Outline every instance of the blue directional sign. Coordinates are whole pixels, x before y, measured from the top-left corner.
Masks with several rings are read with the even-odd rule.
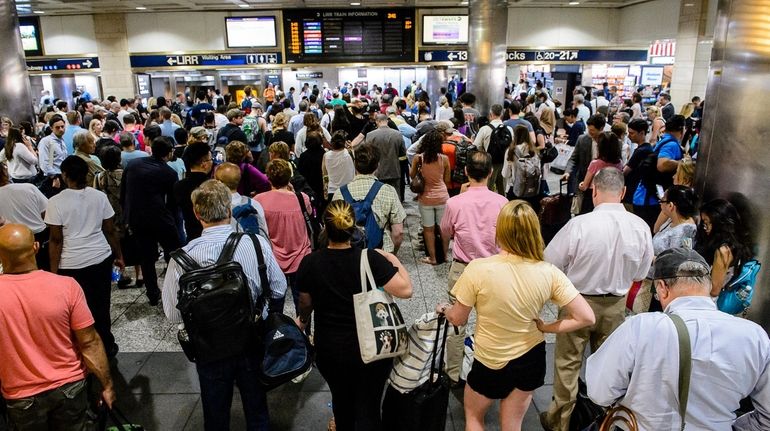
[[[569,62],[609,62],[614,63],[647,62],[648,50],[601,50],[579,49],[549,50],[518,50],[508,49],[505,55],[506,62],[546,62],[550,63]],[[468,50],[420,50],[419,55],[419,62],[468,62]]]
[[[199,66],[211,66],[215,67],[222,66],[274,65],[281,64],[281,57],[280,53],[261,53],[231,54],[214,53],[210,54],[160,55],[130,55],[131,67],[137,68],[154,67],[167,68]]]
[[[97,57],[77,57],[75,58],[57,58],[35,59],[27,59],[26,62],[28,71],[34,72],[45,71],[71,71],[97,69],[99,68],[99,61]]]

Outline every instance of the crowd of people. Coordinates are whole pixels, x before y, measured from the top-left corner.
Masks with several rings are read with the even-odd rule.
[[[576,88],[567,107],[554,100],[543,83],[506,85],[505,97],[488,107],[479,107],[462,79],[453,76],[435,106],[417,81],[400,92],[390,84],[369,89],[347,84],[334,88],[303,86],[298,98],[269,84],[262,93],[248,86],[241,101],[212,90],[166,98],[94,100],[80,96],[72,110],[65,100],[44,106],[36,125],[2,119],[0,167],[0,327],[0,381],[10,421],[18,429],[37,429],[47,423],[85,423],[87,403],[83,381],[89,371],[99,379],[106,404],[116,401],[108,364],[120,348],[110,329],[110,296],[113,288],[145,287],[150,306],[161,305],[170,322],[182,323],[178,302],[184,269],[171,254],[180,249],[201,266],[215,264],[233,231],[255,234],[236,245],[232,258],[242,266],[253,303],[266,291],[270,299],[255,315],[284,311],[287,293],[292,297],[297,325],[313,335],[318,369],[331,388],[335,427],[341,430],[381,430],[380,404],[392,361],[362,362],[352,296],[361,291],[359,261],[365,252],[377,286],[400,299],[412,296],[412,280],[396,254],[405,239],[405,201],[413,196],[418,205],[426,265],[448,264],[447,302],[435,306],[458,330],[448,336],[445,371],[454,385],[463,386],[466,430],[483,430],[486,411],[499,399],[501,428],[517,430],[546,373],[545,333],[556,333],[553,401],[540,418],[544,429],[569,430],[587,346],[590,350],[586,374],[589,397],[601,405],[624,404],[635,412],[642,429],[728,429],[757,430],[770,428],[770,341],[762,328],[747,320],[718,311],[714,300],[754,254],[754,242],[734,204],[720,198],[702,204],[692,187],[703,102],[695,98],[677,114],[667,93],[660,93],[657,105],[643,106],[640,93],[624,99],[614,88]],[[269,429],[269,417],[264,390],[254,383],[255,353],[249,350],[214,362],[197,364],[206,430],[228,430],[234,382],[239,386],[248,430]],[[667,311],[683,318],[692,338],[692,384],[685,418],[677,410],[677,334],[663,315],[646,311]],[[568,183],[571,219],[546,238],[543,226],[550,168]],[[474,362],[465,379],[461,378],[466,328],[475,315]],[[540,312],[549,300],[560,309],[555,322],[541,322]],[[635,283],[635,291],[642,313],[629,319],[627,300]],[[160,280],[155,267],[162,254],[168,266]],[[747,410],[739,403],[748,397],[754,406]]]

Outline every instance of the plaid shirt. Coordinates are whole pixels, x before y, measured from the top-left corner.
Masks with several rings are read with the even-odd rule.
[[[384,183],[373,202],[372,207],[376,219],[379,226],[384,229],[383,248],[384,251],[393,252],[394,248],[390,232],[390,226],[403,223],[407,216],[394,187]],[[358,200],[364,200],[367,194],[377,178],[372,175],[363,175],[357,174],[353,180],[347,186],[353,199]],[[331,200],[343,200],[341,191],[337,190]]]

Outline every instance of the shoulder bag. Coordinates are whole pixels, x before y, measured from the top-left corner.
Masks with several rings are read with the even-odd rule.
[[[418,195],[424,193],[425,189],[425,181],[423,176],[421,172],[422,162],[422,155],[419,162],[421,166],[418,166],[416,175],[411,180],[409,187],[412,192]]]
[[[367,364],[379,360],[399,356],[407,350],[408,344],[408,331],[400,310],[390,294],[381,289],[375,282],[368,259],[368,249],[362,249],[360,258],[361,292],[353,296],[356,327],[362,361]]]

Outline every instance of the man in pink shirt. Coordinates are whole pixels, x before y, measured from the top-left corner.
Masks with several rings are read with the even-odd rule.
[[[74,279],[57,275],[37,269],[35,256],[39,246],[29,228],[18,224],[9,224],[0,228],[0,259],[4,272],[0,278],[0,341],[0,388],[7,404],[7,410],[12,429],[86,429],[88,404],[85,378],[88,372],[93,372],[102,384],[102,397],[110,409],[115,399],[109,366],[103,345],[94,327],[94,320],[88,307],[82,290]]]
[[[487,182],[492,173],[492,159],[488,152],[477,151],[473,153],[465,168],[470,184],[466,191],[448,200],[441,224],[442,237],[453,239],[452,250],[453,259],[448,276],[448,292],[450,292],[470,261],[491,256],[498,253],[495,237],[496,220],[501,209],[508,202],[506,198],[488,189]],[[460,373],[464,351],[465,328],[461,327],[458,334],[450,334],[447,339],[447,358],[446,371],[451,380],[456,383],[460,380]]]

